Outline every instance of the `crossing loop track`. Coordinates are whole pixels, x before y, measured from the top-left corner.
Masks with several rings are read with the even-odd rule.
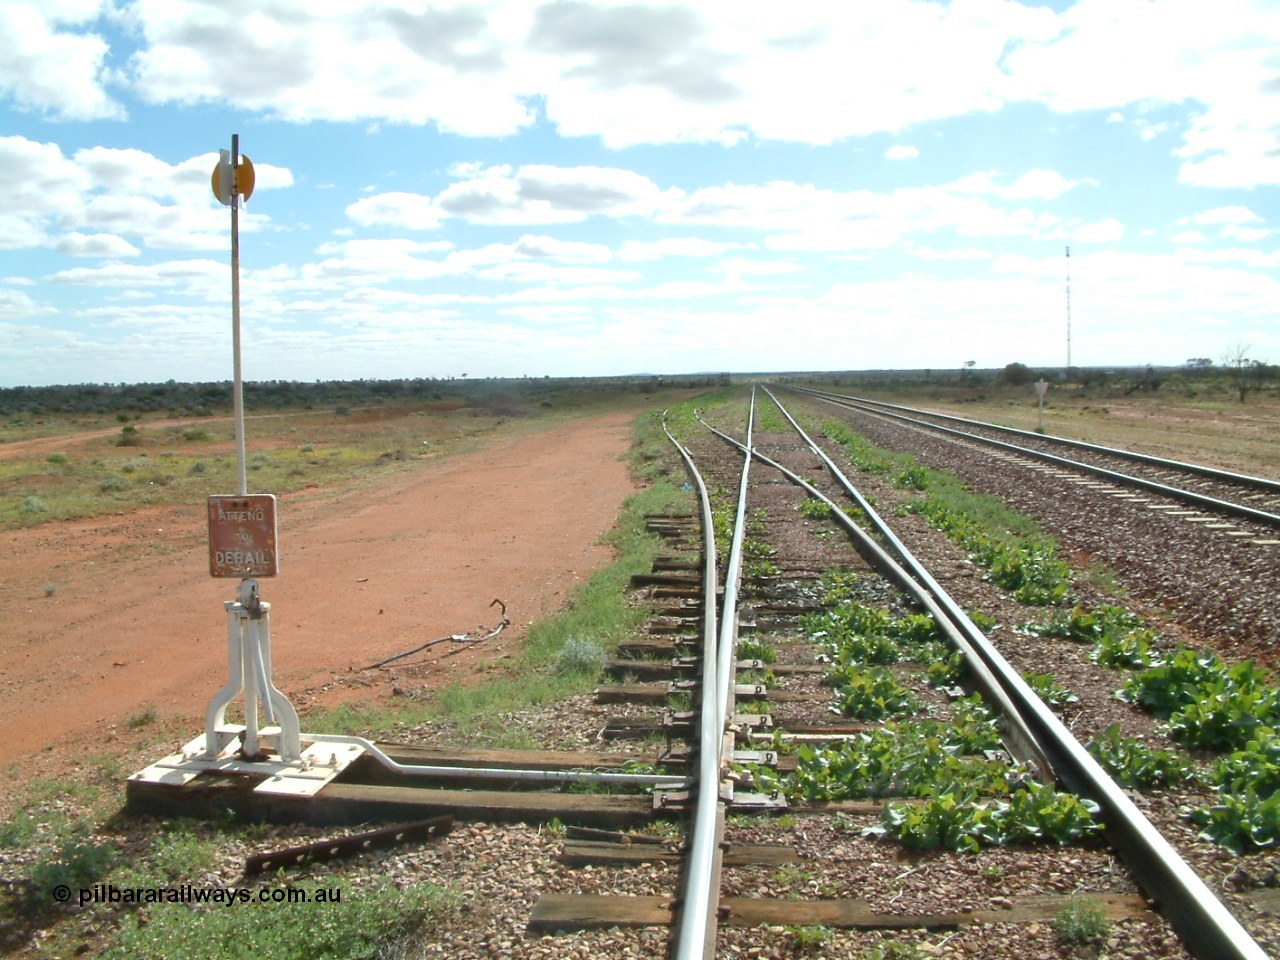
[[[1062,438],[1050,437],[993,424],[977,422],[930,412],[805,388],[787,387],[795,392],[838,406],[893,420],[969,442],[979,443],[1013,454],[1100,478],[1119,485],[1136,488],[1215,513],[1250,521],[1274,529],[1280,529],[1280,515],[1232,500],[1225,499],[1092,463],[1053,454],[1046,451],[993,438],[974,432],[974,428],[1002,432],[1042,443],[1048,442],[1111,457],[1119,457],[1162,469],[1169,474],[1207,478],[1219,484],[1224,491],[1235,490],[1237,497],[1258,496],[1260,491],[1280,497],[1280,482],[1223,471],[1201,465],[1163,459]],[[923,417],[964,424],[972,429],[963,430],[933,422]]]
[[[901,544],[897,542],[887,525],[860,495],[851,493],[863,508],[878,534],[892,539],[905,566],[942,602],[953,619],[957,613],[966,624],[979,658],[994,675],[1008,699],[1016,703],[1016,714],[1028,725],[1052,761],[1055,771],[1077,791],[1096,799],[1105,813],[1109,836],[1150,895],[1162,905],[1163,911],[1195,956],[1207,958],[1264,958],[1266,954],[1076,739],[1052,711],[1030,689],[1025,682]],[[855,489],[770,392],[770,396],[813,451],[821,457],[846,492]]]
[[[1105,815],[1109,838],[1196,957],[1257,960],[1267,956],[1135,806],[916,559],[825,452],[806,433],[772,393],[765,391],[814,454],[821,458],[836,481],[869,518],[871,531],[863,530],[816,487],[752,447],[752,423],[756,415],[754,390],[745,444],[703,422],[704,427],[744,454],[722,613],[717,630],[714,523],[705,484],[687,448],[668,432],[699,493],[704,526],[704,606],[702,684],[697,802],[674,955],[680,960],[714,957],[725,803],[733,788],[725,777],[734,742],[729,725],[737,618],[736,604],[750,460],[755,460],[780,472],[790,481],[833,508],[832,516],[846,529],[869,561],[933,615],[935,621],[966,657],[976,687],[1004,712],[1011,732],[1011,749],[1099,803]]]

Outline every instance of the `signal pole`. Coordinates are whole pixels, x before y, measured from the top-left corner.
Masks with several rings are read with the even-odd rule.
[[[239,229],[238,218],[239,198],[236,172],[240,162],[239,153],[238,134],[233,134],[230,155],[231,262],[233,361],[233,413],[235,425],[235,443],[237,459],[238,492],[241,497],[247,495],[246,463],[241,346],[239,270]]]

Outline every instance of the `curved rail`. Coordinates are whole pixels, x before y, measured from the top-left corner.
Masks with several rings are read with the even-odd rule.
[[[1010,725],[1009,735],[1011,750],[1020,759],[1035,766],[1047,780],[1053,778],[1052,767],[1029,727],[1023,722],[1016,707],[973,648],[970,639],[973,635],[982,636],[976,627],[938,586],[937,590],[949,604],[949,608],[920,580],[914,577],[843,511],[840,506],[803,478],[756,450],[751,450],[752,457],[777,470],[802,489],[831,508],[833,520],[842,525],[859,546],[860,550],[878,570],[912,597],[919,606],[930,613],[938,627],[965,656],[971,668],[975,685],[987,699],[999,704]],[[720,438],[744,451],[745,446],[728,435],[709,427]]]
[[[1138,488],[1206,509],[1259,523],[1271,527],[1280,528],[1280,515],[1270,513],[1146,479],[983,436],[885,410],[870,408],[860,401],[834,394],[825,394],[805,389],[789,388],[831,404],[876,416],[898,420],[933,431],[998,448],[1008,452],[1042,461],[1109,480],[1118,484]]]
[[[699,960],[715,956],[726,798],[722,789],[729,762],[725,744],[728,713],[733,703],[734,652],[737,633],[737,598],[740,581],[746,502],[751,456],[745,456],[740,482],[733,536],[727,561],[724,599],[719,632],[716,628],[716,549],[710,503],[705,484],[687,449],[664,427],[665,433],[680,453],[699,494],[704,530],[704,610],[701,695],[698,752],[697,797],[680,914],[674,945],[675,960]],[[750,441],[755,399],[753,390],[746,432]]]
[[[1195,957],[1212,960],[1264,960],[1266,954],[1126,795],[981,632],[969,621],[975,651],[1016,707],[1016,714],[1026,723],[1049,756],[1055,770],[1074,788],[1097,800],[1104,813],[1110,839],[1123,854],[1129,866]],[[895,549],[920,583],[930,583],[929,592],[940,601],[946,594],[900,542]],[[872,511],[866,511],[882,536],[893,537],[886,524]],[[833,471],[847,491],[852,486],[837,469]],[[947,607],[954,608],[967,623],[968,617],[947,597]]]

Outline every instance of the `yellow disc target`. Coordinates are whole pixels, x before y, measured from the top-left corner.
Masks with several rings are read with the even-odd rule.
[[[236,191],[246,202],[253,192],[255,182],[255,175],[252,163],[246,156],[241,156],[236,169],[235,181]],[[223,204],[230,204],[230,189],[224,190],[221,181],[224,168],[224,164],[220,163],[214,169],[211,178],[211,187],[216,198]],[[225,167],[229,174],[230,167],[229,162]]]

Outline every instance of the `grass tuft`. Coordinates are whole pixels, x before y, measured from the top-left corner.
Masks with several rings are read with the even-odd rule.
[[[1104,938],[1109,930],[1110,925],[1102,909],[1094,900],[1071,900],[1057,915],[1053,921],[1053,926],[1062,944],[1066,946],[1082,946],[1099,942]]]

